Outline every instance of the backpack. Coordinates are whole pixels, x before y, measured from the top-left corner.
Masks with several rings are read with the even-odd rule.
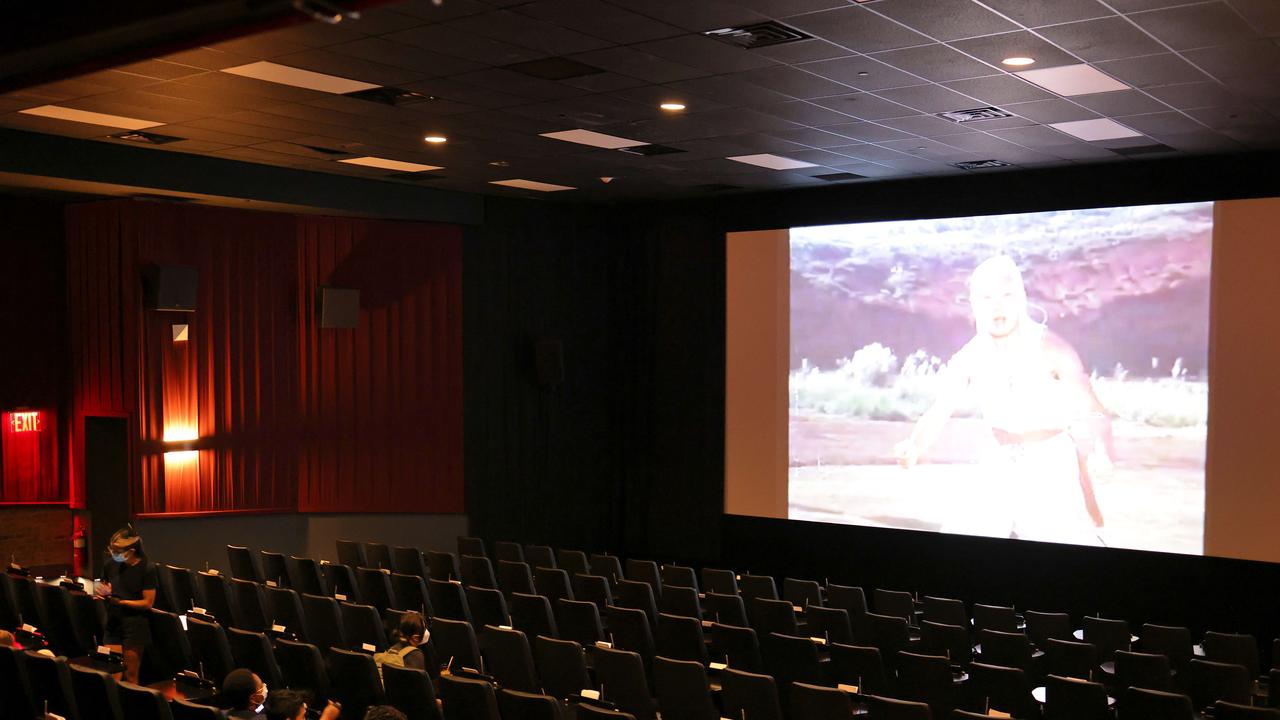
[[[374,659],[381,680],[383,666],[387,664],[399,667],[406,667],[404,659],[408,654],[418,649],[412,645],[406,645],[398,650],[392,649],[374,654]]]

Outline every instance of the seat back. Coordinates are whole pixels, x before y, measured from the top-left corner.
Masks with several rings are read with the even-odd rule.
[[[1033,652],[1029,638],[1023,633],[1013,633],[984,629],[978,633],[978,639],[981,646],[981,661],[986,664],[1017,668],[1030,672]]]
[[[308,640],[323,652],[327,652],[330,647],[342,647],[346,645],[346,639],[341,610],[336,600],[332,597],[304,594],[300,597],[308,632]]]
[[[563,570],[556,568],[535,566],[534,572],[535,586],[538,594],[545,596],[553,605],[558,600],[562,598],[571,600],[575,599],[568,574]]]
[[[169,708],[174,720],[225,720],[225,716],[218,708],[194,703],[179,698],[175,698],[169,702]]]
[[[540,545],[525,545],[524,550],[525,562],[529,564],[535,571],[539,568],[546,568],[553,569],[557,567],[554,550],[550,546]]]
[[[1137,687],[1156,690],[1171,691],[1173,687],[1171,667],[1169,659],[1163,655],[1151,653],[1138,653],[1118,650],[1115,654],[1115,678],[1117,687]]]
[[[1087,616],[1083,618],[1084,640],[1093,644],[1097,650],[1099,662],[1114,661],[1114,653],[1118,650],[1130,650],[1130,633],[1127,622],[1123,620],[1107,619],[1097,617]]]
[[[544,596],[520,593],[512,593],[509,607],[511,619],[511,624],[515,629],[523,631],[530,638],[541,636],[555,638],[559,637],[558,629],[548,600]]]
[[[377,666],[372,656],[364,652],[349,651],[339,648],[331,648],[328,660],[330,681],[330,697],[343,706],[343,713],[356,718],[363,718],[369,705],[384,704],[384,693]]]
[[[563,569],[572,577],[577,574],[591,574],[587,556],[584,552],[577,550],[558,549],[556,556],[557,562],[557,567]]]
[[[607,578],[612,585],[616,586],[617,582],[628,577],[624,573],[620,560],[617,556],[606,554],[590,554],[589,563],[592,574]]]
[[[469,555],[479,557],[488,557],[486,549],[483,540],[477,537],[463,536],[457,537],[457,548],[459,556]]]
[[[322,707],[328,696],[328,675],[320,649],[312,644],[278,639],[275,646],[275,656],[287,688],[309,692],[316,706]]]
[[[654,716],[654,707],[643,661],[636,652],[593,646],[588,649],[597,680],[603,689],[603,698],[640,720],[652,720]]]
[[[586,647],[604,639],[604,635],[599,611],[595,603],[561,598],[555,602],[560,638],[577,642]]]
[[[446,675],[441,675],[439,688],[444,720],[501,720],[497,703],[495,689],[492,683],[482,680]]]
[[[400,710],[410,720],[440,720],[441,714],[436,702],[436,693],[429,674],[422,670],[385,664],[382,668],[382,678],[386,702]]]
[[[337,539],[336,544],[338,563],[346,566],[354,570],[360,567],[368,567],[369,563],[364,546],[358,542],[342,539]]]
[[[745,605],[742,596],[707,592],[704,597],[704,601],[706,612],[712,620],[723,624],[739,626],[750,626],[746,612]]]
[[[764,667],[759,638],[753,628],[712,622],[711,629],[710,654],[712,658],[731,667],[751,672],[762,672]]]
[[[822,684],[825,680],[816,645],[808,638],[771,633],[763,637],[762,653],[764,657],[767,672],[775,678],[784,696],[791,683],[798,682],[813,684]]]
[[[987,629],[1003,632],[1018,632],[1018,622],[1015,608],[1011,607],[983,604],[974,604],[972,608],[975,633]]]
[[[824,604],[820,585],[816,581],[790,578],[784,578],[782,588],[782,599],[797,607],[806,609],[811,606],[820,606]]]
[[[1218,701],[1213,707],[1212,717],[1216,720],[1280,720],[1280,710],[1271,708],[1259,707],[1222,701]]]
[[[479,638],[481,652],[486,661],[485,665],[488,674],[492,675],[500,687],[509,688],[537,694],[541,690],[528,641],[524,633],[518,630],[501,628],[490,625],[483,628]]]
[[[1194,655],[1190,630],[1186,627],[1146,624],[1141,627],[1141,651],[1147,653],[1162,654],[1169,658],[1171,667],[1180,671]],[[1280,662],[1280,656],[1275,656],[1273,662]]]
[[[436,617],[431,623],[432,641],[436,649],[439,661],[444,665],[456,668],[468,668],[478,671],[482,669],[481,656],[473,627],[468,622]]]
[[[124,720],[116,679],[106,673],[86,667],[70,665],[69,669],[73,692],[78,707],[82,709],[82,720]]]
[[[552,696],[535,693],[529,693],[503,688],[498,691],[498,703],[502,720],[563,720],[563,711],[559,700]]]
[[[882,589],[878,588],[873,590],[872,601],[876,614],[903,618],[910,625],[915,625],[915,601],[913,595],[909,592]]]
[[[727,669],[721,673],[721,696],[723,715],[730,718],[746,717],[752,720],[783,720],[778,690],[774,680],[771,676],[744,672],[732,669]]]
[[[662,584],[658,565],[653,561],[630,558],[625,563],[625,578],[632,581],[645,583],[649,585],[655,598],[660,597]],[[595,574],[600,574],[597,570]]]
[[[173,720],[168,703],[163,695],[159,692],[150,688],[144,687],[121,681],[118,686],[121,705],[124,717],[130,720]]]
[[[902,651],[898,653],[898,684],[900,696],[906,699],[928,704],[938,717],[942,717],[951,710],[955,703],[952,672],[949,661],[943,656],[924,655]]]
[[[225,576],[208,572],[200,572],[196,575],[198,591],[204,603],[204,607],[211,616],[219,623],[225,625],[232,625],[237,624],[230,592],[230,586]]]
[[[657,606],[654,589],[646,582],[623,579],[616,582],[614,597],[614,605],[643,611],[649,619],[650,625],[656,624]]]
[[[33,651],[27,651],[25,661],[32,694],[38,707],[46,703],[49,711],[70,720],[80,720],[81,716],[72,685],[70,671],[65,656],[52,657]]]
[[[1026,611],[1024,615],[1026,626],[1026,632],[1036,646],[1042,650],[1046,648],[1049,639],[1069,641],[1074,640],[1070,617],[1067,613]]]
[[[510,598],[513,593],[535,594],[535,592],[531,568],[523,562],[503,560],[498,560],[498,584],[500,589]]]
[[[441,581],[460,580],[461,578],[456,559],[452,553],[438,551],[429,551],[425,554],[430,578]]]
[[[426,584],[423,578],[416,574],[405,574],[395,573],[390,575],[392,594],[393,608],[398,610],[420,612],[425,617],[431,617],[433,609],[429,599]]]
[[[1108,698],[1105,687],[1101,684],[1080,679],[1050,675],[1046,679],[1046,691],[1045,720],[1110,720],[1110,712],[1108,706]]]
[[[22,719],[36,717],[37,707],[28,675],[23,652],[9,646],[0,646],[0,697],[4,698],[4,711],[9,714],[2,716]]]
[[[52,649],[55,653],[73,658],[88,654],[92,649],[92,640],[81,624],[72,602],[71,593],[63,586],[40,583],[37,586],[37,596],[43,605],[48,624],[44,631]]]
[[[434,577],[428,581],[428,595],[435,617],[471,622],[471,614],[464,587],[460,582],[451,580],[439,580]]]
[[[748,617],[751,621],[751,625],[757,632],[762,637],[771,633],[777,633],[785,635],[798,635],[798,626],[796,616],[792,605],[789,601],[781,600],[773,600],[757,597],[751,599],[748,608]]]
[[[462,579],[463,583],[470,587],[477,587],[495,590],[498,586],[491,562],[487,557],[472,555],[461,555],[460,560]]]
[[[264,632],[270,629],[272,613],[268,609],[263,586],[248,580],[232,579],[231,584],[234,607],[233,615],[237,620],[236,627],[254,632]]]
[[[854,633],[861,643],[876,647],[881,651],[881,655],[890,664],[896,662],[898,652],[908,647],[910,635],[907,621],[900,617],[867,612],[864,617],[864,627],[861,633]]]
[[[656,654],[666,657],[681,660],[695,661],[705,665],[708,661],[707,646],[704,639],[701,622],[691,617],[670,615],[665,613],[658,616],[655,641]]]
[[[366,557],[368,564],[364,566],[377,569],[394,570],[395,568],[389,546],[383,543],[377,542],[366,542],[364,545]]]
[[[591,682],[587,670],[583,647],[579,643],[568,640],[558,640],[543,636],[536,636],[533,641],[533,653],[537,672],[542,684],[543,691],[558,698],[565,699],[572,695],[578,695],[584,689],[591,687]]]
[[[343,602],[339,604],[341,611],[344,632],[348,647],[354,650],[363,650],[367,652],[369,647],[373,647],[375,652],[385,651],[389,646],[381,616],[377,608],[370,605]]]
[[[184,631],[181,621],[177,615],[152,608],[148,616],[152,643],[148,653],[153,664],[161,675],[170,677],[185,669],[197,670],[199,666],[199,658],[195,652],[196,638],[189,630],[192,624],[202,622],[192,616],[187,618],[188,630]]]
[[[292,588],[301,594],[324,595],[330,595],[321,566],[312,558],[291,556],[286,563],[290,575]]]
[[[674,565],[660,565],[660,579],[665,591],[666,586],[686,587],[694,589],[696,594],[699,587],[696,573],[692,567]]]
[[[326,586],[335,599],[353,602],[362,602],[362,597],[354,569],[342,564],[329,563],[321,566]]]
[[[714,720],[719,717],[713,703],[705,668],[699,663],[659,657],[654,659],[654,682],[657,694],[659,711],[663,720]]]
[[[572,576],[574,599],[595,603],[602,613],[607,606],[615,604],[609,580],[602,576],[578,573]]]
[[[379,613],[384,613],[389,608],[395,607],[394,598],[394,592],[391,585],[390,575],[379,569],[365,567],[357,569],[356,575],[363,603],[377,608]]]
[[[653,634],[646,614],[640,610],[611,606],[607,609],[608,631],[613,647],[639,653],[645,661],[647,671],[655,653]]]
[[[963,601],[956,599],[926,596],[923,599],[923,620],[940,624],[969,628],[971,624],[968,612]]]
[[[750,599],[758,597],[773,600],[779,599],[774,579],[770,576],[746,574],[742,574],[737,578],[740,589],[739,593],[745,602],[749,603]]]
[[[229,645],[236,666],[250,669],[270,687],[283,687],[284,678],[275,658],[270,641],[264,633],[247,631],[231,628],[226,630]]]
[[[1249,704],[1251,697],[1252,676],[1244,665],[1193,659],[1188,663],[1183,684],[1184,688],[1190,696],[1196,708],[1207,708],[1219,700],[1224,700],[1230,703]]]
[[[868,711],[866,716],[868,720],[932,720],[933,716],[931,708],[928,704],[914,701],[871,695],[864,698]]]
[[[1193,720],[1196,716],[1193,710],[1191,698],[1185,695],[1138,688],[1128,688],[1123,690],[1117,704],[1117,720]]]
[[[232,577],[238,580],[249,580],[254,583],[262,583],[262,575],[253,561],[253,553],[246,547],[242,547],[237,544],[228,544],[227,549],[227,560],[232,570]]]
[[[1027,674],[1022,669],[997,666],[980,663],[973,663],[969,671],[970,691],[977,697],[985,699],[984,707],[1007,713],[1016,718],[1033,717],[1041,711],[1033,696]]]
[[[929,654],[946,656],[953,664],[966,665],[972,661],[972,648],[967,630],[962,626],[923,621],[921,625],[920,649]]]
[[[488,625],[510,625],[510,618],[505,599],[500,591],[491,588],[468,586],[465,591],[473,625],[479,630]]]
[[[701,619],[702,615],[701,604],[695,587],[664,585],[659,606],[660,612],[694,618]]]
[[[504,561],[521,563],[525,562],[525,559],[522,546],[518,543],[509,541],[497,541],[494,543],[495,559],[500,562]]]
[[[890,690],[885,664],[880,651],[877,647],[848,645],[834,643],[829,646],[833,679],[836,683],[857,686],[863,693],[887,694]]]
[[[700,572],[701,580],[701,589],[706,593],[716,593],[730,595],[737,595],[739,591],[736,575],[732,570],[703,567]]]
[[[306,642],[309,638],[301,597],[296,590],[287,588],[278,588],[266,587],[264,591],[267,599],[271,623],[275,625],[283,626],[287,632],[291,632],[299,639]]]
[[[1245,666],[1250,678],[1258,677],[1260,670],[1259,652],[1256,640],[1252,635],[1231,633],[1205,632],[1203,644],[1206,659],[1210,661]]]
[[[392,550],[392,565],[395,573],[416,576],[425,581],[430,576],[423,553],[416,547],[395,546]]]
[[[289,564],[282,553],[260,550],[264,580],[270,580],[282,587],[293,587],[293,581],[290,572]]]
[[[849,694],[838,689],[801,683],[793,683],[790,693],[789,711],[792,718],[803,718],[807,720],[849,720],[854,714]]]
[[[1064,677],[1086,680],[1090,679],[1094,668],[1097,664],[1097,652],[1092,643],[1053,639],[1046,640],[1044,661],[1045,669],[1048,673]]]
[[[190,650],[195,667],[204,678],[219,684],[235,667],[228,639],[224,630],[220,625],[203,621],[189,616],[187,620],[187,631],[185,635],[190,644]]]

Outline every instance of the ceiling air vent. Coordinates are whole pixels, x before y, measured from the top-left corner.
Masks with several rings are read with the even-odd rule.
[[[620,151],[630,154],[645,156],[650,156],[680,153],[687,152],[678,148],[653,144],[641,145],[619,148]]]
[[[960,169],[971,170],[1006,167],[1010,164],[1003,161],[992,159],[987,160],[964,161],[951,164],[952,166]]]
[[[146,144],[154,144],[158,145],[163,144],[186,140],[187,138],[178,137],[140,131],[128,131],[107,136],[113,139]]]
[[[859,179],[864,179],[867,177],[858,174],[846,172],[831,173],[818,175],[811,176],[828,182],[836,182]]]
[[[394,87],[379,87],[345,94],[345,96],[391,106],[408,106],[438,100],[436,96],[416,92]]]
[[[318,146],[306,145],[298,145],[301,147],[319,154],[330,156],[343,156],[352,155],[353,153],[347,151]]]
[[[1007,112],[995,107],[984,107],[978,108],[938,113],[938,117],[958,123],[963,123],[976,121],[1012,117],[1012,113]]]
[[[723,28],[704,32],[704,35],[719,41],[746,49],[754,49],[809,39],[813,37],[795,29],[774,21],[769,21],[744,26]]]

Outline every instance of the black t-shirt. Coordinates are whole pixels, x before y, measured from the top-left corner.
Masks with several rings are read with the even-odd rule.
[[[126,600],[142,600],[144,590],[156,590],[158,577],[155,565],[145,559],[133,566],[127,563],[107,562],[103,577],[112,587],[111,596]],[[123,616],[145,616],[149,612],[143,608],[121,607],[119,609]]]

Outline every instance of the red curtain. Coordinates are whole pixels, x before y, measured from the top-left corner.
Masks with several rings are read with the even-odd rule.
[[[172,204],[113,201],[75,208],[68,216],[69,237],[86,246],[71,267],[73,317],[94,318],[96,306],[119,307],[106,323],[72,325],[87,332],[75,357],[77,418],[100,410],[137,416],[139,473],[135,509],[146,514],[293,510],[431,512],[461,512],[461,234],[455,227],[284,215]],[[141,275],[151,265],[189,265],[199,270],[197,309],[192,314],[143,310]],[[322,283],[362,289],[360,327],[355,330],[318,329],[315,319],[315,289]],[[134,388],[133,401],[113,395],[105,386]],[[187,340],[175,342],[173,325],[187,324]],[[91,262],[102,256],[119,259],[114,263]]]
[[[299,472],[299,508],[305,511],[345,511],[462,512],[461,228],[449,226],[324,217],[300,217],[298,225],[299,294],[300,420],[303,431]],[[361,309],[356,329],[320,329],[316,304],[320,286],[359,289]]]

